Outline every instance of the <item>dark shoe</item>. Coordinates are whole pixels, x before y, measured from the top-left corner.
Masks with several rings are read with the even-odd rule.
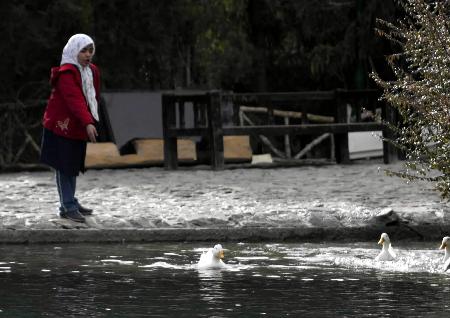
[[[79,213],[79,211],[75,210],[74,211],[62,212],[60,213],[60,217],[63,218],[71,220],[77,222],[84,223],[85,221],[85,220],[84,216]]]
[[[93,211],[93,209],[86,208],[80,205],[79,204],[78,210],[80,213],[81,214],[85,216],[90,215],[92,215]]]

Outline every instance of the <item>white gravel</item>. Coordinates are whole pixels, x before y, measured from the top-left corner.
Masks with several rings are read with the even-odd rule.
[[[78,178],[77,196],[82,204],[95,209],[94,216],[88,218],[87,224],[80,227],[106,229],[200,228],[285,227],[307,227],[344,228],[368,225],[374,221],[377,214],[392,210],[402,220],[410,225],[423,224],[448,224],[449,203],[441,200],[438,194],[432,190],[430,184],[416,183],[409,184],[398,178],[385,176],[383,169],[401,170],[401,164],[386,165],[371,161],[346,165],[303,166],[284,168],[262,169],[239,169],[216,171],[190,168],[174,171],[167,171],[161,168],[102,170],[90,170]],[[0,230],[47,229],[70,228],[72,223],[57,217],[58,201],[53,172],[42,172],[0,173]]]

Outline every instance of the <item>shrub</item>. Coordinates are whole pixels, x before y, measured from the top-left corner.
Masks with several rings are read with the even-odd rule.
[[[421,179],[431,182],[443,198],[450,199],[450,42],[448,8],[446,1],[408,0],[401,0],[400,3],[406,15],[395,25],[383,20],[378,20],[377,32],[399,49],[396,53],[389,55],[387,60],[393,72],[393,80],[384,80],[375,71],[370,75],[383,89],[382,97],[399,112],[401,119],[398,125],[390,127],[394,130],[396,137],[388,140],[405,153],[405,170],[398,172],[388,171],[388,174],[411,180]]]

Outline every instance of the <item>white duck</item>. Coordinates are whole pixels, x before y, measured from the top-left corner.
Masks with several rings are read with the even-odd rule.
[[[201,269],[216,269],[225,268],[226,264],[221,260],[224,258],[224,251],[221,244],[217,244],[212,248],[208,249],[208,251],[203,252],[198,263],[198,268]]]
[[[391,245],[391,242],[387,233],[382,233],[379,241],[378,244],[382,245],[382,249],[381,251],[375,259],[377,261],[390,261],[395,259],[396,255]]]
[[[441,244],[440,249],[445,249],[445,254],[443,260],[443,270],[446,271],[450,268],[450,237],[446,236],[447,237],[444,237]]]

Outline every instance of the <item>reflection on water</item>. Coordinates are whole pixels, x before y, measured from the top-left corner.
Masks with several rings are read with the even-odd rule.
[[[201,300],[208,304],[210,309],[219,311],[225,306],[224,301],[226,299],[223,284],[223,269],[219,270],[212,270],[202,269],[198,270],[199,284],[199,293]]]
[[[225,244],[227,269],[213,270],[198,270],[196,264],[201,252],[211,244],[193,244],[60,245],[0,246],[0,317],[229,317],[278,317],[282,316],[307,317],[424,316],[447,316],[450,312],[447,297],[450,286],[450,275],[441,271],[442,255],[435,244],[411,244],[397,247],[398,260],[391,262],[377,262],[373,260],[379,250],[375,243],[353,244]]]

